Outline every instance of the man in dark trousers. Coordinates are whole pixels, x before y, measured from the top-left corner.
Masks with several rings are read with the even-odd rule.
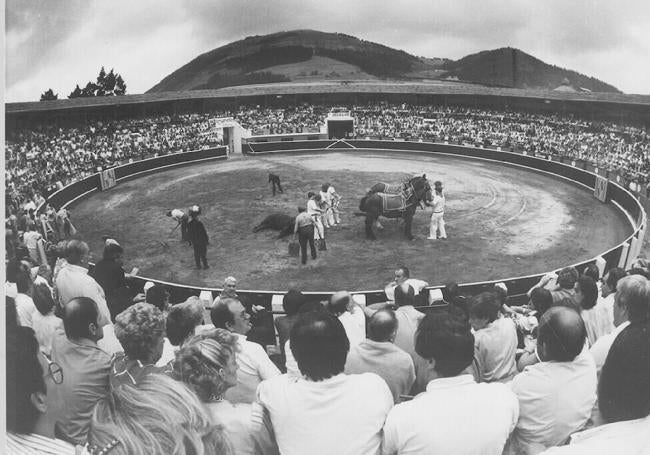
[[[315,260],[317,256],[314,240],[314,223],[313,218],[309,215],[304,207],[299,207],[298,210],[299,214],[296,218],[295,222],[293,238],[295,240],[296,233],[298,233],[301,253],[301,261],[303,265],[306,264],[307,258],[307,243],[309,243],[312,259]]]
[[[203,268],[208,269],[207,259],[206,254],[209,241],[207,233],[203,224],[198,218],[200,211],[200,206],[194,205],[189,212],[190,220],[188,224],[187,231],[188,240],[193,247],[194,251],[194,256],[197,269],[201,269],[201,263],[203,263]]]
[[[272,173],[269,173],[269,177],[268,182],[273,184],[272,185],[272,189],[274,197],[276,193],[276,184],[280,193],[283,193],[283,189],[282,189],[279,176]]]

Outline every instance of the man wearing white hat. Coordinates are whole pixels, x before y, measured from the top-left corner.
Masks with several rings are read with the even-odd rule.
[[[187,229],[188,240],[194,248],[194,256],[197,269],[201,269],[201,264],[202,262],[204,270],[209,268],[207,262],[207,246],[209,243],[208,235],[202,222],[198,218],[201,211],[199,205],[195,205],[189,209],[190,220]]]

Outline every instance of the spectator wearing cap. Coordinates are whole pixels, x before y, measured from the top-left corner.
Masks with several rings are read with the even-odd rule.
[[[622,331],[626,329],[629,325],[643,323],[650,319],[650,281],[640,275],[632,275],[618,279],[614,296],[613,315],[613,321],[616,328],[608,334],[598,339],[595,344],[591,347],[590,351],[599,373],[601,371],[613,342]],[[602,288],[609,287],[605,282]]]
[[[185,302],[172,306],[166,316],[166,335],[163,342],[163,351],[160,358],[155,366],[161,367],[167,365],[170,361],[174,360],[175,354],[185,341],[195,334],[196,328],[201,325],[203,318],[203,310],[202,305],[198,299],[189,299]]]
[[[110,355],[98,347],[97,343],[103,336],[103,330],[100,321],[100,313],[94,301],[87,297],[78,297],[70,300],[63,306],[63,324],[65,332],[57,331],[52,348],[52,361],[60,365],[64,373],[61,385],[56,388],[55,401],[66,404],[56,418],[61,435],[67,440],[79,444],[84,444],[93,408],[97,402],[107,394],[109,387],[109,378],[111,362]]]
[[[200,209],[198,206],[193,206],[189,211],[190,220],[187,227],[187,237],[194,250],[194,257],[197,270],[201,268],[202,263],[205,270],[209,268],[207,261],[207,246],[209,243],[209,239],[205,228],[203,224],[199,219]]]
[[[400,265],[395,269],[393,280],[387,284],[384,290],[387,297],[387,300],[393,302],[395,299],[394,293],[397,286],[404,284],[408,285],[412,287],[415,295],[419,295],[422,290],[429,284],[425,281],[413,278],[410,278],[410,271],[406,266]]]
[[[115,322],[115,333],[124,349],[124,353],[120,353],[113,358],[111,369],[111,383],[113,387],[125,384],[132,385],[137,385],[144,376],[161,371],[155,366],[162,356],[165,332],[165,317],[159,309],[148,303],[138,303],[128,308],[118,315]]]
[[[76,240],[72,240],[67,243],[66,250],[66,259],[67,263],[58,273],[56,277],[56,287],[60,302],[63,305],[74,298],[79,297],[86,297],[92,300],[97,306],[99,313],[99,323],[103,326],[111,323],[111,316],[107,304],[104,291],[97,281],[88,275],[88,271],[87,267],[89,255],[89,248],[86,242]]]
[[[366,323],[363,309],[357,304],[353,300],[349,292],[345,291],[339,291],[331,296],[328,308],[342,323],[349,341],[350,346],[355,346],[366,339]]]
[[[484,382],[506,382],[511,380],[517,372],[516,359],[515,358],[518,342],[515,324],[511,318],[501,317],[499,311],[501,306],[495,294],[491,292],[483,292],[472,299],[470,311],[470,324],[474,330],[475,342],[475,357],[480,379]]]
[[[312,311],[300,315],[290,332],[291,349],[303,377],[296,380],[284,374],[260,383],[256,397],[263,410],[269,415],[280,453],[285,455],[304,454],[376,454],[380,451],[382,429],[386,416],[393,405],[393,398],[384,380],[372,373],[346,375],[344,370],[349,344],[343,324],[331,313],[323,311]]]
[[[368,338],[355,346],[351,346],[345,365],[345,374],[374,373],[385,380],[391,391],[395,403],[399,402],[401,396],[409,393],[415,381],[415,371],[413,361],[410,355],[393,344],[397,332],[398,322],[394,312],[389,309],[383,309],[376,312],[368,319]]]
[[[582,428],[588,420],[596,397],[596,368],[592,358],[585,349],[586,331],[583,321],[578,312],[571,308],[563,306],[557,306],[548,310],[540,319],[538,340],[536,352],[540,362],[527,367],[513,379],[511,386],[519,401],[519,419],[510,441],[507,453],[518,454],[534,454],[565,442],[570,434]]]
[[[237,361],[238,365],[237,377],[238,381],[237,385],[226,392],[226,398],[233,403],[252,403],[255,399],[255,392],[259,383],[270,378],[280,375],[280,372],[260,345],[246,339],[246,334],[251,330],[250,316],[240,301],[232,298],[224,298],[211,308],[211,319],[214,327],[227,330],[235,334],[238,340],[239,352]]]
[[[573,434],[569,445],[548,450],[544,455],[607,455],[616,453],[627,454],[643,454],[650,453],[650,374],[650,352],[647,348],[650,344],[650,325],[646,322],[628,326],[614,340],[602,370],[598,386],[598,399],[600,412],[604,418],[604,425]]]
[[[416,351],[431,364],[426,391],[410,401],[396,405],[389,413],[384,428],[382,453],[386,455],[399,454],[501,454],[507,440],[517,421],[518,415],[518,404],[516,396],[506,385],[498,383],[476,383],[472,374],[466,374],[473,361],[475,341],[469,324],[461,311],[444,311],[428,314],[422,321],[416,335]]]

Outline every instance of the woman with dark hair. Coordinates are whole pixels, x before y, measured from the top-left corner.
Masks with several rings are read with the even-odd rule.
[[[613,342],[602,370],[598,387],[598,407],[606,424],[585,431],[573,434],[569,445],[552,449],[543,453],[550,455],[592,454],[603,455],[616,453],[627,454],[650,454],[650,348],[650,324],[646,322],[630,325],[619,334]]]
[[[55,333],[58,327],[63,327],[63,321],[54,314],[55,304],[50,288],[46,283],[39,283],[34,285],[33,289],[32,298],[37,310],[32,315],[32,325],[41,350],[45,354],[50,356]]]
[[[586,326],[589,345],[593,346],[597,339],[610,332],[611,328],[605,306],[597,304],[599,294],[596,282],[589,276],[584,275],[579,277],[574,286],[575,294],[575,301],[579,304],[581,309],[580,313]]]

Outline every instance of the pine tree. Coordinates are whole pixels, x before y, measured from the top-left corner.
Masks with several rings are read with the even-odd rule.
[[[57,100],[58,98],[58,94],[54,94],[53,90],[51,88],[44,92],[41,96],[40,101],[44,101]]]
[[[68,96],[69,99],[81,97],[83,96],[82,91],[78,84],[77,84],[74,90]]]
[[[115,95],[119,96],[125,94],[127,86],[121,76],[121,75],[117,74],[116,78]]]
[[[94,96],[104,96],[108,94],[106,88],[105,89],[106,83],[106,77],[107,77],[104,66],[102,66],[98,75],[96,85],[95,83],[96,88],[96,92],[95,92]]]

